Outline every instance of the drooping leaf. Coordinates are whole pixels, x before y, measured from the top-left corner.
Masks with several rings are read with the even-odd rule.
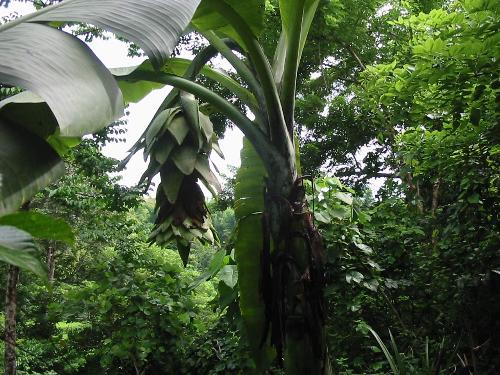
[[[168,128],[169,132],[173,135],[178,144],[181,145],[185,138],[189,132],[189,126],[187,122],[185,117],[182,115],[178,115],[180,116],[175,116],[170,122],[168,126]]]
[[[158,114],[152,121],[146,130],[144,139],[145,139],[147,147],[150,148],[153,140],[162,132],[162,128],[164,127],[166,122],[170,120],[178,111],[177,109],[166,109]]]
[[[200,113],[200,124],[203,132],[205,136],[207,142],[208,142],[212,139],[213,133],[213,125],[209,117],[202,113]]]
[[[153,153],[156,160],[162,166],[168,159],[172,150],[177,146],[173,140],[166,137],[162,137],[156,141],[156,143],[153,148]]]
[[[181,92],[180,97],[180,103],[182,107],[184,115],[189,125],[190,131],[193,139],[197,142],[198,151],[200,151],[204,145],[204,140],[201,133],[199,115],[199,107],[198,102],[194,96],[194,95],[185,92]]]
[[[99,130],[119,117],[123,115],[123,102],[121,93],[113,77],[87,46],[77,38],[61,31],[45,25],[30,23],[23,23],[7,29],[0,28],[0,43],[2,50],[0,57],[0,82],[22,87],[31,91],[46,101],[57,120],[62,136],[78,137]],[[30,105],[26,105],[24,111],[30,112]]]
[[[64,166],[62,161],[59,157],[47,143],[32,133],[19,128],[14,128],[0,119],[0,216],[17,210],[26,201],[43,188],[61,176],[64,172]]]
[[[262,229],[262,213],[264,206],[263,187],[265,174],[265,169],[259,157],[247,139],[245,137],[241,158],[241,166],[236,176],[235,197],[235,214],[237,221],[237,235],[235,243],[235,255],[238,269],[240,293],[240,308],[246,332],[256,365],[258,370],[265,369],[275,355],[270,346],[266,343],[261,347],[261,343],[265,322],[264,304],[259,289],[259,283],[261,271],[259,255],[262,251],[263,238]]]
[[[198,102],[192,94],[185,93],[181,93],[180,98],[181,105],[183,109],[183,112],[187,120],[191,127],[199,129],[199,109]]]
[[[10,264],[33,272],[39,276],[45,279],[47,278],[47,267],[40,261],[38,251],[32,236],[26,232],[15,227],[2,225],[0,228],[0,261],[2,261]]]
[[[196,163],[195,168],[200,174],[202,178],[206,181],[206,183],[214,187],[220,193],[222,190],[221,186],[217,178],[211,170],[209,164],[207,157],[202,156],[198,155]]]
[[[215,151],[217,155],[223,159],[225,158],[223,153],[217,141],[218,140],[214,140],[214,135],[212,138],[212,147],[213,151]]]
[[[66,0],[62,3],[44,9],[28,21],[33,22],[46,22],[55,21],[66,22],[71,21],[92,24],[124,37],[140,46],[145,52],[156,67],[160,67],[170,56],[180,36],[191,20],[201,0],[67,0]]]
[[[188,262],[190,251],[190,242],[187,241],[183,239],[178,239],[177,242],[177,248],[180,256],[183,263],[184,267],[186,267]]]
[[[80,22],[92,24],[121,35],[138,44],[147,54],[155,67],[159,68],[170,55],[179,37],[192,18],[200,0],[145,0],[140,2],[133,0],[67,0],[1,26],[0,27],[0,43],[2,47],[0,58],[0,82],[23,87],[32,91],[44,99],[49,105],[58,121],[62,136],[80,136],[100,129],[123,114],[123,99],[116,83],[109,72],[82,41],[66,33],[39,23],[56,21],[63,22]]]
[[[18,212],[12,214],[0,217],[0,225],[8,226],[12,226],[22,230],[28,233],[32,236],[41,239],[53,240],[65,242],[66,244],[71,245],[74,243],[74,234],[70,225],[62,219],[53,217],[36,212]]]
[[[214,9],[211,4],[214,1],[223,1],[234,9],[245,21],[257,38],[263,28],[263,24],[265,8],[265,0],[248,0],[244,1],[238,0],[203,0],[195,13],[192,23],[200,30],[211,30],[220,32],[236,40],[239,40],[238,30],[235,30],[230,24],[229,20]]]

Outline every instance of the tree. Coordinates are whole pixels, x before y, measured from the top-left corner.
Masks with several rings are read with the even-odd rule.
[[[144,176],[146,181],[159,172],[163,180],[157,196],[156,226],[150,238],[160,244],[175,238],[182,258],[187,261],[190,243],[193,239],[212,240],[211,230],[198,180],[211,189],[219,185],[209,167],[208,154],[217,147],[208,113],[219,111],[242,130],[248,140],[243,152],[243,165],[237,186],[236,216],[238,220],[238,237],[236,241],[236,258],[240,272],[241,310],[259,371],[263,371],[276,356],[290,374],[316,373],[321,374],[330,372],[324,331],[323,284],[323,246],[307,207],[296,142],[294,117],[297,71],[319,0],[279,1],[282,29],[273,62],[266,56],[258,38],[266,8],[273,5],[262,0],[243,3],[236,1],[105,1],[69,0],[0,27],[0,41],[7,52],[1,58],[0,81],[30,89],[45,100],[51,111],[37,98],[26,91],[0,104],[4,135],[26,152],[23,142],[30,137],[40,144],[35,177],[23,180],[2,168],[3,180],[19,182],[18,186],[2,188],[2,200],[9,197],[2,211],[9,210],[61,172],[58,156],[40,137],[49,141],[52,146],[68,145],[68,137],[76,137],[97,130],[122,112],[122,93],[125,101],[136,100],[158,85],[168,84],[177,87],[166,99],[134,151],[144,147],[152,161]],[[115,71],[121,90],[107,69],[77,39],[39,22],[74,21],[92,23],[126,36],[143,48],[151,59],[132,72]],[[200,51],[192,62],[168,57],[179,35],[189,23],[210,42],[210,46]],[[244,111],[194,81],[199,73],[219,82],[245,104]],[[237,79],[203,66],[218,53],[224,56],[238,73]],[[15,109],[24,108],[20,101],[36,104],[44,117],[22,116]],[[41,47],[45,50],[34,58],[29,58],[24,51]],[[20,122],[29,131],[23,139],[17,134]],[[123,17],[115,10],[124,8],[124,14],[135,13],[133,18]],[[148,13],[152,8],[158,16],[151,19]],[[247,115],[247,111],[256,116],[252,121]],[[12,160],[12,152],[2,159]],[[106,12],[108,20],[99,17]],[[29,33],[37,38],[24,38]]]
[[[361,232],[367,234],[366,243],[373,248],[376,261],[382,269],[381,275],[387,280],[385,293],[362,294],[352,287],[342,288],[341,280],[335,283],[330,305],[336,313],[331,332],[335,343],[335,358],[343,358],[353,372],[367,371],[369,363],[365,358],[375,358],[363,331],[347,327],[346,321],[367,322],[389,341],[388,324],[408,362],[413,361],[418,373],[424,373],[417,365],[428,335],[431,349],[442,372],[451,365],[459,367],[470,365],[476,373],[498,372],[498,326],[492,317],[498,315],[499,306],[494,297],[498,286],[498,245],[498,131],[498,51],[491,47],[497,43],[498,3],[466,1],[448,4],[446,8],[403,17],[393,24],[412,37],[410,41],[386,63],[369,67],[361,74],[359,85],[351,87],[357,96],[347,103],[348,107],[358,106],[380,123],[381,133],[376,142],[392,151],[390,157],[380,161],[378,169],[389,166],[398,180],[389,179],[378,195],[379,201],[370,208],[371,221],[359,227]],[[334,266],[334,274],[341,276],[342,267],[349,263],[350,259]],[[331,247],[330,235],[338,236],[341,230],[327,230],[325,237]],[[455,350],[462,353],[460,361],[450,356]],[[356,309],[347,311],[345,305]],[[375,153],[377,160],[383,154]]]

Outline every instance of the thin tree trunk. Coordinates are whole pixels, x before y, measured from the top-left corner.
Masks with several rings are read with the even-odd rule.
[[[17,285],[20,271],[18,267],[10,265],[9,268],[6,290],[5,309],[5,346],[4,359],[5,375],[16,375],[17,371],[16,358],[16,320],[17,298]]]
[[[56,250],[53,244],[49,244],[47,248],[47,252],[46,257],[47,261],[48,273],[48,279],[49,283],[53,283],[54,279],[55,269],[55,260]]]
[[[439,197],[440,180],[438,178],[433,185],[432,194],[431,214],[432,213],[434,215],[437,208],[438,207]]]

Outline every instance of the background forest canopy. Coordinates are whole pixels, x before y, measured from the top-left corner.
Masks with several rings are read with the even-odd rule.
[[[305,195],[325,247],[324,281],[325,339],[332,374],[500,374],[500,223],[500,80],[500,2],[493,0],[434,1],[320,0],[297,71],[294,132]],[[158,160],[166,161],[145,138],[136,145],[150,162],[140,185],[131,188],[120,185],[121,162],[104,156],[101,149],[110,142],[122,142],[129,125],[125,118],[81,140],[51,136],[46,140],[63,158],[67,169],[62,177],[39,191],[22,211],[0,216],[1,292],[7,296],[2,350],[6,352],[3,371],[9,375],[10,354],[14,349],[17,374],[247,374],[258,373],[295,374],[275,351],[255,354],[255,336],[260,342],[262,333],[249,332],[245,306],[248,277],[240,272],[242,259],[235,249],[243,234],[235,229],[244,219],[239,198],[263,166],[247,141],[242,154],[242,169],[224,177],[222,190],[206,203],[210,218],[198,228],[167,225],[160,220],[171,197],[153,199],[145,195]],[[271,62],[280,39],[283,1],[267,0],[259,42]],[[213,136],[203,127],[199,146],[219,153],[216,139],[235,123],[206,104],[196,104],[197,121],[212,125]],[[18,106],[7,102],[23,90],[14,85],[0,84],[0,143],[0,169],[8,158],[8,139],[2,125],[15,118],[25,120]],[[215,79],[212,58],[204,73],[195,79],[243,112],[250,112],[246,90],[239,96]],[[175,60],[182,51],[202,54],[212,34],[193,32],[182,36],[172,55]],[[182,187],[193,195],[175,194],[193,204],[184,210],[198,213],[199,191],[183,173]],[[79,23],[70,32],[87,41],[103,37],[102,29]],[[24,229],[23,246],[14,247],[8,240],[12,226]],[[9,325],[13,289],[17,294],[17,327]],[[251,89],[236,71],[230,70],[224,80]],[[211,174],[200,173],[200,181],[211,190],[218,190]],[[167,67],[170,75],[186,69],[179,59]],[[174,122],[180,112],[169,105],[167,121]],[[377,193],[369,190],[374,177],[383,182]],[[130,55],[144,55],[138,46],[130,42]],[[190,97],[179,95],[183,108],[194,103]],[[38,9],[58,1],[32,1]],[[22,267],[12,290],[14,266]],[[193,244],[172,240],[192,235]],[[0,5],[15,9],[15,1],[1,1]],[[263,352],[274,334],[259,344]],[[37,115],[47,113],[38,102]],[[15,13],[1,21],[13,21]]]

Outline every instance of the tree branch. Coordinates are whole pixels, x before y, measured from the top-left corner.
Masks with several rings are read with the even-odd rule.
[[[337,172],[336,171],[335,176],[340,177],[361,176],[365,176],[364,179],[375,178],[385,178],[400,179],[401,177],[395,173],[376,172],[372,173],[367,173],[360,171],[359,172],[355,171],[346,171],[344,172]]]
[[[364,70],[366,69],[366,66],[361,59],[357,53],[351,45],[340,40],[337,36],[333,36],[333,40],[339,44],[348,51],[350,55],[354,58],[360,67]]]

